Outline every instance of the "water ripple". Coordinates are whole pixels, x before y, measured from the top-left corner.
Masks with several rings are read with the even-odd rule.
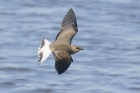
[[[125,0],[121,1],[115,0],[87,0],[83,1],[79,0],[35,0],[26,0],[22,1],[16,0],[2,0],[0,4],[0,28],[1,36],[0,43],[1,49],[0,64],[0,81],[0,90],[4,93],[139,93],[140,89],[140,70],[139,66],[140,62],[139,53],[140,49],[139,24],[140,24],[139,17],[140,2],[137,0]],[[38,65],[37,50],[41,41],[43,36],[49,40],[49,41],[53,42],[60,28],[62,20],[69,8],[73,8],[77,17],[78,27],[78,32],[73,39],[72,44],[74,45],[78,45],[84,48],[84,50],[72,56],[74,61],[71,65],[69,69],[62,75],[58,75],[55,69],[55,61],[52,55],[43,63],[39,67]]]

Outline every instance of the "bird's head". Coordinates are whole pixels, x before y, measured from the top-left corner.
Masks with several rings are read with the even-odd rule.
[[[84,50],[84,49],[78,46],[72,46],[73,54],[78,52],[82,50]]]

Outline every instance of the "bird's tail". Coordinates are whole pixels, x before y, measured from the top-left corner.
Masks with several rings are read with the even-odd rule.
[[[38,62],[40,62],[39,65],[47,59],[51,53],[51,51],[49,47],[50,43],[51,44],[48,40],[43,37],[42,42],[39,48],[38,49],[38,55],[39,59]]]

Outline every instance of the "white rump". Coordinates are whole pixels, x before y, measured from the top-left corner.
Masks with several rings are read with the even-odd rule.
[[[47,39],[43,38],[42,42],[39,48],[38,49],[38,54],[39,60],[37,61],[41,63],[39,65],[47,59],[51,53],[51,49],[50,51],[49,46],[51,44]]]

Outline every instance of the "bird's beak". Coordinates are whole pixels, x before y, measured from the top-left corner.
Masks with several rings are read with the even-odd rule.
[[[85,50],[83,48],[80,50]]]

